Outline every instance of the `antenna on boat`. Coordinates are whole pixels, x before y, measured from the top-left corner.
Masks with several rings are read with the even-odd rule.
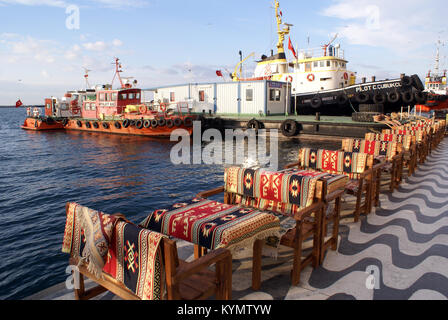
[[[91,71],[93,70],[90,70],[84,67],[83,69],[85,70],[84,79],[85,77],[86,85],[86,89],[90,89],[91,88],[90,84],[88,80],[89,75],[87,74]]]
[[[328,55],[327,54],[327,48],[335,41],[338,36],[338,33],[336,33],[334,37],[329,41],[329,43],[322,45],[322,47],[324,51],[324,56]]]
[[[120,74],[122,71],[122,66],[120,62],[119,63],[119,58],[115,58],[115,62],[112,64],[115,64],[115,72],[114,76],[112,80],[111,86],[113,86],[113,83],[116,76],[117,76],[120,82],[121,88],[124,89],[125,87],[124,85],[121,77]]]

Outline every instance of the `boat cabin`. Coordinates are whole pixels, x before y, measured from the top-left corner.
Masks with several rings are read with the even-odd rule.
[[[86,95],[86,98],[83,103],[82,114],[83,118],[100,118],[102,114],[104,116],[113,116],[123,114],[127,105],[136,105],[141,104],[141,89],[131,88],[133,89],[125,89],[113,90],[105,87],[104,89],[98,90],[93,95]]]

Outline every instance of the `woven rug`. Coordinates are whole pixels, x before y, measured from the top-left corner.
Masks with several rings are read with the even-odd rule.
[[[131,224],[126,223],[113,216],[70,202],[67,206],[67,217],[62,249],[63,253],[68,253],[73,257],[78,259],[80,264],[85,262],[89,271],[99,278],[103,278],[103,271],[121,283],[140,298],[145,300],[160,299],[162,290],[163,268],[159,246],[162,235],[158,233],[143,229]]]
[[[280,227],[278,218],[271,214],[254,209],[244,208],[239,206],[223,204],[215,201],[200,198],[196,198],[185,202],[177,203],[168,208],[156,210],[147,217],[140,225],[145,228],[159,232],[166,235],[193,243],[212,250],[219,248],[226,248],[232,251],[251,246],[255,240],[277,235]]]
[[[114,225],[117,220],[115,217],[80,205],[76,203],[69,203],[67,206],[67,215],[62,250],[65,253],[69,253],[73,258],[78,258],[80,263],[85,263],[89,271],[98,277],[102,277],[101,271],[105,263]]]
[[[108,254],[108,258],[103,270],[115,279],[126,286],[129,290],[138,296],[143,300],[160,300],[163,294],[164,272],[163,264],[160,247],[160,242],[164,236],[159,233],[150,231],[129,223],[118,221],[113,234],[113,239]]]

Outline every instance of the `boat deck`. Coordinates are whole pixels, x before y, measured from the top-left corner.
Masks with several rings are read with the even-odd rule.
[[[292,263],[292,251],[286,248],[281,250],[277,259],[267,257],[263,257],[262,278],[261,290],[256,292],[251,289],[251,255],[243,255],[233,261],[233,299],[277,300],[286,299],[401,299],[426,299],[431,300],[448,298],[448,270],[446,266],[448,259],[448,201],[446,197],[448,189],[448,141],[446,138],[418,169],[412,177],[405,179],[398,189],[392,194],[388,192],[387,177],[383,177],[382,192],[380,199],[380,206],[355,224],[349,213],[353,203],[348,196],[343,203],[343,215],[340,228],[340,241],[337,251],[329,251],[322,266],[314,270],[309,266],[301,273],[301,283],[297,286],[290,286],[290,271]],[[65,282],[29,297],[28,299],[74,299],[73,291],[65,289]],[[183,259],[193,259],[193,247],[185,242],[179,242],[179,256]],[[370,270],[377,280],[376,285],[373,289],[369,285]],[[113,294],[107,293],[97,297],[101,299],[118,299]]]

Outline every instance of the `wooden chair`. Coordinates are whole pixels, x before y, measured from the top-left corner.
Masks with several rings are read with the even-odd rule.
[[[230,252],[226,249],[219,249],[191,262],[186,262],[178,258],[176,242],[172,241],[167,238],[163,238],[160,243],[164,265],[164,270],[166,285],[166,299],[171,300],[202,300],[214,296],[218,300],[230,300],[232,288],[232,260]],[[121,283],[103,271],[102,274],[103,278],[100,278],[91,273],[83,263],[79,264],[79,260],[72,256],[68,262],[72,265],[77,265],[79,273],[79,288],[74,288],[75,300],[85,300],[90,299],[104,292],[109,291],[121,298],[127,300],[140,300],[140,297],[136,295],[127,288]],[[84,280],[84,276],[90,279],[99,285],[88,290],[85,289]],[[213,271],[207,268],[215,264],[215,270]]]
[[[389,188],[392,193],[398,186],[402,180],[403,162],[404,156],[402,144],[394,141],[383,141],[347,138],[342,140],[342,151],[349,152],[359,152],[359,151],[367,153],[373,156],[378,168],[376,177],[375,178],[375,190],[372,192],[375,199],[379,198],[381,176],[381,172],[389,173],[391,175]]]
[[[299,150],[299,161],[285,166],[288,168],[296,167],[300,169],[311,169],[317,171],[348,176],[350,180],[348,182],[345,186],[345,192],[356,197],[355,209],[353,213],[355,222],[359,221],[361,213],[367,214],[371,212],[372,208],[372,194],[375,182],[376,172],[379,168],[379,166],[374,164],[374,156],[363,153],[348,153],[341,151],[318,149],[303,148]],[[320,165],[323,161],[324,153],[331,153],[335,154],[339,157],[351,156],[350,163],[355,163],[355,166],[351,166],[351,172],[345,172],[340,168],[334,168],[330,170],[325,169]],[[310,166],[312,162],[319,164],[319,165]],[[361,202],[364,194],[364,203]]]
[[[320,264],[324,254],[321,250],[331,247],[335,251],[337,247],[337,240],[339,227],[340,205],[340,200],[344,190],[336,190],[330,194],[324,195],[326,188],[323,181],[316,181],[316,192],[312,204],[295,212],[293,216],[295,220],[295,227],[282,236],[279,244],[289,247],[293,249],[293,266],[291,272],[291,281],[292,285],[297,285],[300,281],[300,274],[303,269],[310,264],[315,268]],[[254,244],[253,251],[253,264],[252,281],[254,290],[259,290],[261,283],[261,260],[263,241],[259,240]],[[246,205],[236,199],[241,195],[234,192],[230,192],[225,186],[211,190],[202,192],[196,196],[206,198],[223,193],[224,195],[224,203],[231,204]],[[332,237],[325,242],[322,235],[323,224],[329,221],[335,221],[333,226]],[[334,200],[337,203],[331,215],[324,219],[324,211],[327,203]],[[310,253],[302,258],[303,249],[302,251],[303,242],[312,238],[312,248]],[[252,199],[251,203],[257,203],[258,199]],[[279,214],[279,212],[274,213]]]

